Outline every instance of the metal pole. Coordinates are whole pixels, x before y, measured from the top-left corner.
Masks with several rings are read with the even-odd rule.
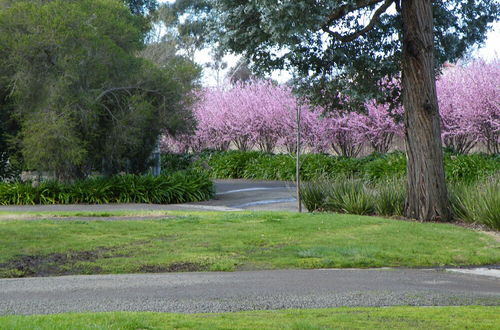
[[[298,208],[298,212],[301,213],[302,211],[301,195],[300,182],[300,162],[301,136],[300,135],[301,131],[300,121],[301,105],[302,103],[299,99],[299,101],[296,108],[296,113],[297,119],[296,117],[297,125],[297,138],[296,163],[296,182],[297,194]]]
[[[152,175],[156,177],[160,175],[161,173],[161,164],[160,145],[160,137],[158,137],[153,151],[152,156],[153,162]]]

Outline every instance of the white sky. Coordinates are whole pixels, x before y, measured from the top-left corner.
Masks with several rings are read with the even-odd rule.
[[[498,21],[493,24],[493,29],[488,34],[484,46],[478,49],[473,53],[473,57],[478,58],[482,58],[486,60],[491,60],[500,57],[500,22]],[[217,73],[210,69],[206,68],[204,70],[202,83],[207,86],[213,86],[217,85]],[[198,64],[203,65],[211,61],[210,53],[209,50],[203,50],[196,53],[195,60]],[[272,78],[280,82],[284,82],[291,78],[291,75],[285,71],[277,71],[272,74]],[[236,63],[239,57],[234,55],[226,55],[223,60],[228,64],[228,68],[233,67]],[[219,77],[223,77],[227,74],[227,69],[219,73]],[[173,2],[176,0],[159,0],[160,3],[165,2]]]

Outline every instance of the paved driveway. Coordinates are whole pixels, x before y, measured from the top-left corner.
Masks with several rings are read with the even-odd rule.
[[[35,314],[68,312],[131,311],[179,312],[185,313],[298,308],[315,308],[345,306],[438,305],[500,305],[500,280],[496,278],[453,273],[437,270],[376,270],[331,269],[327,270],[289,270],[222,273],[186,273],[126,275],[71,276],[46,278],[0,279],[0,314]]]

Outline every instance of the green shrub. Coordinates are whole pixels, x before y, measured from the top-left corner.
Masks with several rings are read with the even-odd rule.
[[[406,157],[404,153],[400,152],[394,152],[381,155],[378,154],[366,157],[370,159],[364,163],[362,174],[363,176],[371,180],[377,180],[395,177],[401,177],[406,175]]]
[[[161,155],[161,168],[162,172],[167,173],[171,173],[183,170],[187,170],[192,166],[194,154],[184,154],[166,153]]]
[[[500,155],[493,156],[484,154],[454,155],[447,153],[445,156],[445,169],[446,177],[448,182],[472,182],[488,176],[500,171]]]
[[[248,162],[243,174],[243,178],[250,179],[276,180],[291,181],[295,180],[296,172],[296,164],[295,159],[292,155],[282,154],[275,155],[269,154],[261,154],[260,156],[254,157]]]
[[[214,178],[243,178],[245,169],[249,161],[256,157],[260,157],[261,153],[254,151],[244,152],[246,151],[229,151],[225,152],[215,152],[204,154],[199,158],[197,166],[202,167],[204,166],[200,163],[206,163],[210,175]]]
[[[326,179],[304,183],[301,195],[303,203],[310,212],[319,211],[326,211],[364,215],[369,214],[374,214],[382,216],[402,216],[404,211],[406,187],[404,178],[394,178],[383,181],[369,181],[365,179],[347,178],[338,178],[331,180]],[[500,172],[492,176],[475,182],[450,183],[449,187],[451,207],[455,218],[471,223],[479,223],[495,229],[500,230]]]
[[[206,152],[194,155],[162,155],[164,169],[191,168],[208,171],[211,177],[222,179],[228,178],[239,179],[237,178],[268,180],[295,180],[295,156],[287,154],[272,154],[255,151],[230,151],[226,152]],[[342,177],[364,178],[370,181],[383,181],[406,176],[406,155],[400,151],[384,154],[375,153],[361,158],[351,158],[334,156],[322,154],[305,154],[301,156],[301,178],[306,181],[315,181],[319,179]],[[500,156],[494,156],[481,154],[461,155],[454,155],[446,153],[444,159],[447,182],[472,182],[500,171]]]
[[[0,183],[0,204],[5,205],[50,204],[72,204],[85,203],[92,204],[115,203],[152,203],[161,204],[180,203],[198,201],[209,199],[214,193],[213,185],[206,174],[195,171],[182,171],[167,175],[163,175],[158,177],[129,175],[106,178],[93,178],[73,183],[60,183],[53,181],[43,182],[37,186],[33,186],[31,182],[21,183]]]

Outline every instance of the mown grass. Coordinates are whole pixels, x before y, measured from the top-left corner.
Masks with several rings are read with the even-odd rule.
[[[168,212],[178,216],[174,219],[135,221],[67,221],[45,220],[38,221],[0,220],[0,277],[10,277],[71,274],[160,272],[171,271],[224,271],[260,269],[373,267],[408,267],[495,264],[500,262],[500,243],[491,236],[449,224],[421,223],[342,214],[304,214],[271,212],[211,213],[192,213]]]
[[[309,309],[297,310],[267,311],[255,311],[231,313],[205,314],[132,313],[128,312],[73,314],[22,316],[6,316],[0,317],[0,327],[7,329],[136,329],[274,329],[362,329],[369,328],[392,329],[493,329],[498,328],[500,307],[487,307],[470,306],[466,307],[407,307],[361,308]]]

